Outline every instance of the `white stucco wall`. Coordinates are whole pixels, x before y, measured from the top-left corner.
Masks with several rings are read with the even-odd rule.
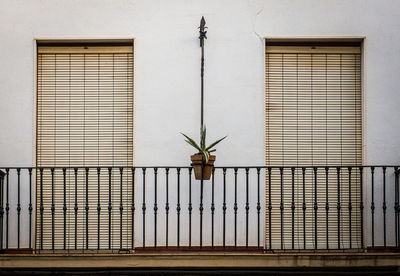
[[[181,0],[165,1],[91,0],[23,1],[1,0],[0,8],[0,166],[32,166],[34,161],[34,38],[135,38],[135,123],[134,127],[135,165],[188,165],[191,148],[183,142],[180,131],[196,137],[199,128],[200,52],[197,29],[201,16],[205,16],[209,28],[206,42],[205,95],[205,119],[210,140],[228,134],[228,138],[218,146],[217,165],[264,165],[264,37],[306,37],[325,36],[334,37],[365,36],[363,58],[364,164],[400,164],[399,124],[400,112],[400,99],[398,95],[400,62],[399,50],[400,46],[400,2],[395,0],[375,1],[349,0],[335,1],[305,0],[299,1],[280,0],[270,1],[242,0],[194,1]]]

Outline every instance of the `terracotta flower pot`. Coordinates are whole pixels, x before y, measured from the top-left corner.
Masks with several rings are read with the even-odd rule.
[[[205,180],[209,180],[211,176],[214,165],[213,165],[215,161],[216,157],[215,155],[210,155],[209,159],[207,164],[202,165],[203,155],[201,154],[196,154],[191,156],[192,166],[194,169],[195,175],[195,179],[197,180],[201,180],[201,179]]]

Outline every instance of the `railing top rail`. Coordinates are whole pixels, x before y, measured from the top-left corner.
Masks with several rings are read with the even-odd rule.
[[[383,167],[390,168],[399,168],[400,164],[396,165],[392,164],[390,165],[334,165],[302,166],[267,166],[263,165],[237,166],[215,166],[214,169],[269,169],[267,168],[275,169],[279,169],[281,168],[286,169],[290,169],[294,168],[299,169],[308,169],[315,168],[319,169],[334,168],[379,168]],[[28,166],[24,166],[18,167],[15,166],[11,167],[0,167],[0,172],[5,173],[1,170],[20,169],[82,169],[98,169],[96,168],[107,169],[111,168],[114,169],[118,169],[122,168],[127,169],[176,169],[186,169],[193,168],[190,166],[34,166],[30,167]]]

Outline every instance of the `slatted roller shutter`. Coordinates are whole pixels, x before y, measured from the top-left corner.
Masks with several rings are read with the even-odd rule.
[[[360,47],[334,47],[280,46],[266,47],[266,162],[268,166],[347,166],[361,165],[361,92]],[[290,168],[283,171],[283,180],[281,184],[280,169],[273,169],[271,179],[271,199],[266,186],[267,195],[266,238],[267,248],[278,249],[292,249],[292,238],[294,238],[294,249],[336,248],[360,248],[359,171],[353,170],[351,181],[350,191],[348,169],[341,169],[339,192],[341,206],[339,222],[337,212],[338,189],[337,172],[335,168],[329,170],[327,186],[325,168],[318,169],[316,183],[313,169],[307,169],[305,173],[304,201],[302,169],[295,169],[293,196],[295,204],[294,237],[292,237],[292,172]],[[351,225],[349,219],[348,202],[352,200]],[[317,195],[318,211],[315,217],[314,208],[315,195]],[[268,215],[268,203],[270,199],[272,205],[271,220]],[[303,216],[302,203],[306,203],[306,215]],[[327,222],[325,206],[329,206]],[[315,219],[317,219],[317,233],[315,233]],[[283,209],[281,218],[281,201]]]
[[[133,161],[133,46],[39,46],[37,58],[37,167],[93,167],[104,166],[108,167],[131,166]],[[74,170],[69,168],[66,172],[66,185],[64,186],[62,169],[55,169],[53,183],[51,179],[51,172],[48,168],[43,171],[42,198],[40,188],[40,173],[37,171],[37,210],[36,249],[109,249],[130,248],[132,239],[131,214],[132,183],[131,172],[125,168],[121,182],[119,168],[112,169],[111,186],[109,186],[108,169],[102,169],[100,173],[100,185],[98,185],[97,170],[93,168],[88,171],[88,193],[86,193],[86,173],[84,169],[78,169],[76,185]],[[112,201],[112,213],[110,222],[108,211],[109,195]],[[43,221],[40,220],[40,203],[41,199],[43,203]],[[88,217],[85,210],[86,197],[89,203]],[[123,218],[120,220],[120,209],[122,195]],[[99,202],[101,208],[99,225],[97,208]],[[64,199],[66,203],[66,217],[64,220]],[[52,201],[54,205],[54,219],[52,215]],[[75,203],[78,207],[75,219]]]

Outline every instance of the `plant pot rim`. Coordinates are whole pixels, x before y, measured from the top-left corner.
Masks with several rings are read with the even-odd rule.
[[[198,154],[195,154],[191,155],[191,158],[197,157],[201,157],[204,155],[202,154],[196,153]],[[216,155],[215,157],[215,155],[210,155],[209,158],[209,160],[215,160]]]

